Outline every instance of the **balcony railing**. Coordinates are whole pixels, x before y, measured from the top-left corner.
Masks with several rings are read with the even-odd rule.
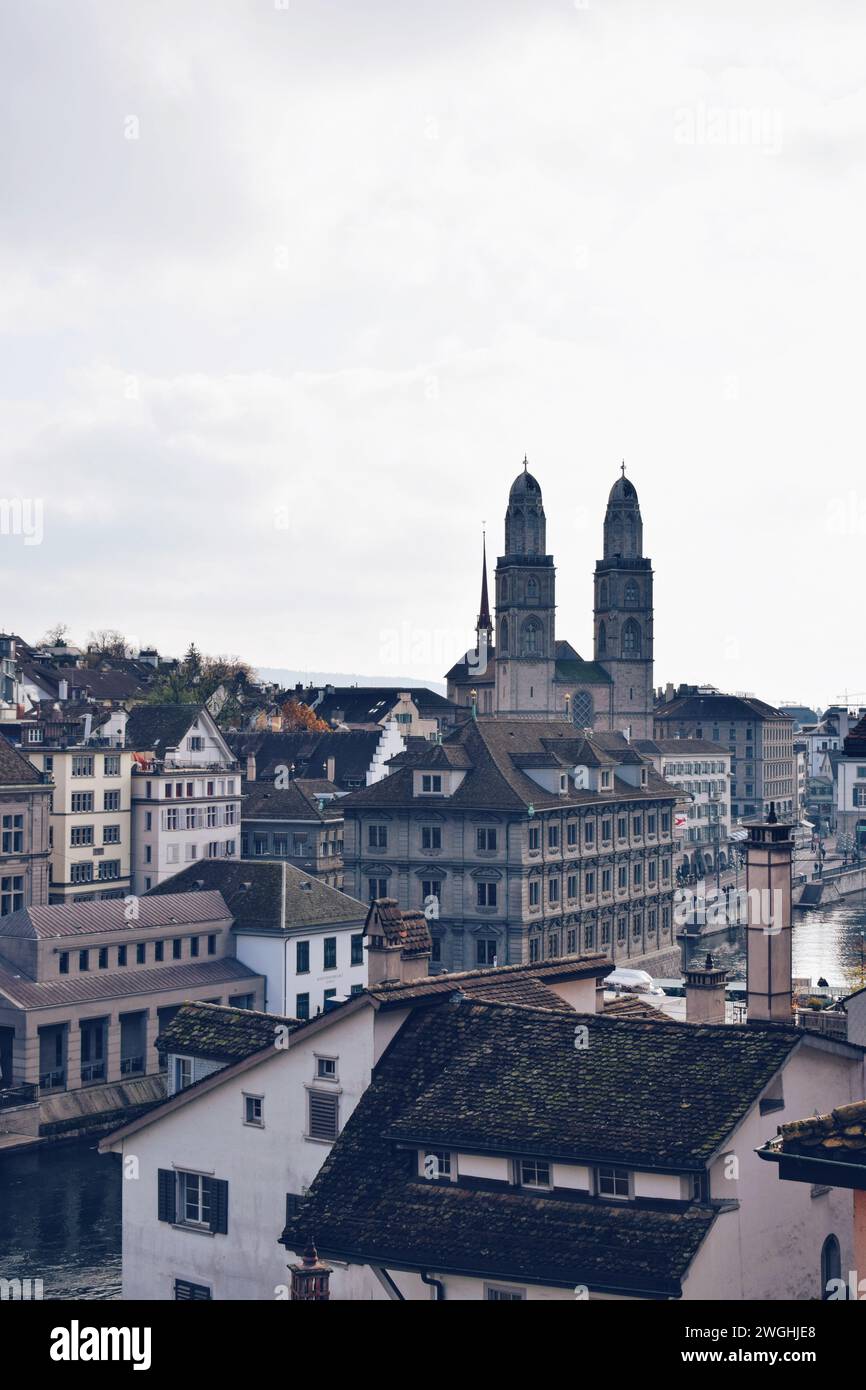
[[[33,1083],[22,1083],[16,1086],[0,1089],[0,1110],[14,1107],[35,1102],[38,1098],[38,1089]]]
[[[41,1091],[61,1089],[65,1088],[66,1075],[64,1068],[57,1068],[40,1075],[39,1082],[39,1088]]]
[[[82,1084],[86,1084],[90,1082],[101,1081],[105,1081],[105,1059],[81,1065],[81,1080]]]
[[[144,1074],[144,1056],[121,1058],[121,1074],[125,1075]]]

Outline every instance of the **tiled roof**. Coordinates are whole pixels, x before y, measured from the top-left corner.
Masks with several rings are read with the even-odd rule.
[[[469,1001],[413,1013],[397,1035],[283,1238],[289,1249],[299,1249],[312,1238],[323,1256],[499,1279],[652,1295],[679,1294],[683,1276],[716,1216],[710,1207],[610,1201],[563,1191],[543,1195],[512,1187],[432,1182],[416,1176],[396,1146],[397,1139],[424,1143],[417,1125],[432,1125],[449,1140],[439,1147],[474,1151],[462,1138],[480,1109],[476,1087],[481,1087],[485,1129],[512,1155],[540,1151],[553,1158],[562,1119],[574,1138],[590,1107],[582,1101],[581,1071],[589,1063],[596,1077],[592,1133],[612,1121],[614,1139],[628,1136],[636,1108],[653,1148],[666,1152],[666,1132],[680,1126],[680,1096],[673,1115],[666,1108],[671,1086],[654,1095],[655,1067],[648,1078],[642,1067],[659,1044],[692,1032],[693,1063],[705,1030],[622,1022]],[[700,1159],[718,1143],[713,1120],[704,1115],[690,1124],[693,1142],[689,1155]],[[617,1031],[626,1036],[622,1047],[633,1053],[627,1070],[616,1066],[605,1080],[605,1065],[620,1049],[606,1038]],[[575,1018],[590,1025],[590,1047],[578,1053],[574,1046]],[[596,1059],[593,1028],[606,1035]],[[645,1047],[633,1047],[630,1040],[649,1033]],[[432,1110],[444,1100],[445,1112],[437,1123]],[[563,1088],[549,1117],[551,1091]],[[753,1079],[738,1111],[753,1099]],[[576,1105],[577,1120],[566,1119],[571,1105]],[[527,1134],[540,1141],[527,1149]],[[497,1119],[500,1093],[504,1114]]]
[[[290,781],[286,786],[277,786],[274,781],[261,780],[257,775],[257,781],[243,781],[242,819],[301,820],[319,823],[335,820],[342,820],[342,813],[335,801],[325,801],[320,808],[318,799],[310,789],[315,784],[307,782]]]
[[[280,932],[320,926],[362,924],[367,911],[366,905],[288,863],[254,860],[205,860],[189,866],[144,896],[142,904],[164,893],[201,895],[203,890],[218,890],[224,898],[237,930],[247,930]]]
[[[0,734],[0,786],[43,785],[43,779],[41,774],[28,759],[21,754],[7,739]]]
[[[318,717],[329,721],[337,714],[341,714],[343,723],[364,725],[377,724],[383,720],[398,703],[401,693],[408,693],[422,715],[438,716],[455,710],[455,706],[443,696],[427,688],[402,686],[380,687],[351,686],[347,687],[334,687],[324,692],[320,701],[318,697],[322,688],[306,689],[299,698],[310,706]]]
[[[603,1007],[605,1015],[620,1018],[629,1018],[672,1023],[675,1021],[671,1017],[636,995],[623,994],[613,999],[605,1000]]]
[[[413,909],[402,911],[394,898],[380,898],[372,901],[367,912],[364,930],[365,935],[381,936],[389,947],[401,947],[405,957],[429,955],[431,951],[431,940],[426,918],[422,911]]]
[[[145,896],[137,900],[138,915],[133,921],[126,915],[127,909],[123,899],[107,899],[95,901],[27,907],[0,919],[0,937],[15,937],[33,939],[49,939],[146,928],[201,924],[229,918],[231,914],[219,891],[206,891],[193,898],[172,888],[175,879],[165,883],[166,893],[159,897]]]
[[[200,716],[204,709],[204,705],[176,703],[172,704],[147,704],[137,705],[130,711],[126,726],[126,746],[140,752],[153,752],[161,756],[168,749],[177,748],[188,732],[194,720]]]
[[[656,721],[714,721],[767,720],[791,719],[789,715],[766,703],[753,697],[736,696],[719,693],[703,695],[688,695],[666,702],[659,703],[655,708],[654,717]]]
[[[833,1109],[830,1113],[788,1123],[781,1126],[773,1147],[783,1154],[866,1165],[866,1099]]]
[[[155,1046],[163,1052],[231,1062],[242,1059],[275,1043],[278,1028],[293,1030],[300,1026],[299,1021],[278,1015],[201,1002],[191,1002],[184,1005],[158,1036]]]
[[[564,719],[535,720],[483,719],[468,722],[448,736],[438,748],[445,757],[460,752],[459,766],[470,764],[460,786],[441,802],[451,808],[525,811],[531,803],[537,809],[559,808],[598,802],[597,792],[576,790],[571,779],[566,794],[548,792],[523,770],[532,765],[574,766],[579,761],[607,767],[619,763],[641,763],[640,756],[621,735],[612,734],[585,739]],[[431,754],[405,754],[388,777],[342,799],[343,809],[402,808],[419,805],[413,793],[413,772],[429,765]],[[646,788],[634,786],[615,773],[611,799],[643,800],[665,798],[673,801],[678,794],[649,767]]]
[[[612,684],[612,678],[603,665],[596,661],[586,661],[579,659],[557,659],[555,666],[555,677],[558,682],[578,682],[584,684]]]
[[[266,731],[228,735],[228,741],[237,758],[246,758],[251,752],[257,756],[257,779],[274,779],[278,768],[291,768],[294,763],[296,778],[321,778],[326,776],[328,759],[334,757],[335,781],[343,790],[351,782],[363,782],[377,750],[381,737],[381,729],[335,733],[274,733]]]
[[[406,1105],[394,1127],[395,1136],[475,1151],[511,1150],[567,1161],[600,1161],[701,1166],[727,1136],[803,1035],[798,1030],[727,1026],[682,1026],[593,1015],[545,1015],[542,1021],[527,1009],[506,1017],[497,1009],[472,1027],[479,1045],[456,1053],[446,1072]],[[589,1046],[583,1051],[574,1048],[575,1019],[589,1026]]]
[[[402,1004],[463,992],[479,997],[495,997],[502,1001],[511,987],[516,998],[522,993],[522,980],[531,979],[543,985],[556,980],[566,981],[610,974],[611,962],[603,953],[559,958],[555,960],[475,969],[470,971],[442,973],[403,984],[380,984],[369,988],[368,992],[381,1003]],[[519,998],[519,1002],[529,1002],[528,997]]]
[[[148,968],[132,968],[107,972],[92,972],[40,982],[23,975],[12,963],[0,959],[0,997],[5,996],[14,1004],[26,1009],[50,1008],[71,1004],[83,1004],[121,998],[152,995],[200,986],[216,988],[223,984],[237,982],[254,984],[263,978],[233,957]]]
[[[635,740],[633,744],[639,751],[651,754],[657,753],[665,755],[676,754],[684,757],[699,754],[716,757],[730,757],[729,747],[705,739],[687,738],[657,738],[652,740]]]

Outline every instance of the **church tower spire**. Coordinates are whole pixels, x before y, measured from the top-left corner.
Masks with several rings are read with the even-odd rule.
[[[511,486],[505,520],[505,554],[498,558],[495,575],[496,593],[496,707],[498,714],[547,717],[555,712],[555,572],[552,555],[546,554],[546,524],[541,489],[524,458],[523,468]]]
[[[483,551],[481,597],[479,613],[476,626],[476,631],[480,642],[482,632],[486,634],[488,645],[492,642],[493,626],[489,605],[486,548],[486,531],[483,531]]]
[[[603,526],[603,559],[597,562],[594,581],[594,656],[613,680],[611,727],[615,730],[629,729],[632,737],[649,738],[653,737],[653,575],[650,560],[643,555],[643,525],[636,488],[626,476],[625,463],[610,493]]]

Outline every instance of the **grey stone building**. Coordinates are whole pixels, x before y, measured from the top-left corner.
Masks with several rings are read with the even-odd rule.
[[[0,916],[6,916],[23,908],[47,904],[50,860],[50,816],[52,787],[47,779],[0,734]]]
[[[290,781],[284,786],[274,781],[247,780],[242,783],[241,840],[241,857],[288,862],[336,888],[342,888],[343,870],[343,817],[336,786],[327,782]]]
[[[731,756],[731,820],[766,817],[773,801],[781,819],[797,818],[797,765],[793,745],[793,720],[778,709],[752,696],[736,696],[694,687],[680,687],[675,695],[670,687],[667,694],[657,705],[655,713],[655,733],[658,738],[706,739],[726,747]]]
[[[553,555],[547,552],[546,517],[539,483],[525,467],[511,486],[505,520],[505,553],[498,558],[495,573],[496,618],[492,621],[488,604],[486,543],[483,556],[481,602],[476,627],[476,646],[447,672],[448,698],[461,706],[474,705],[480,714],[512,718],[565,717],[581,730],[627,731],[631,737],[651,737],[653,729],[653,577],[650,560],[643,555],[643,526],[636,489],[624,472],[611,489],[603,526],[603,558],[597,562],[594,579],[593,660],[584,660],[570,643],[555,636],[556,574]]]
[[[424,907],[429,919],[433,946],[433,968],[464,969],[480,965],[519,963],[598,949],[617,961],[659,959],[676,947],[672,915],[673,869],[673,811],[678,795],[618,732],[585,736],[564,719],[534,720],[497,717],[472,720],[441,743],[399,755],[385,780],[341,799],[344,818],[344,888],[362,901],[392,896],[405,908]]]

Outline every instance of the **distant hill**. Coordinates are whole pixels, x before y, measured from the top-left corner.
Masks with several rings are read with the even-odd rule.
[[[341,673],[295,670],[284,668],[255,667],[262,680],[280,684],[284,688],[292,687],[299,682],[305,687],[331,685],[335,686],[386,687],[398,687],[402,689],[426,688],[444,695],[446,691],[445,682],[432,681],[388,675],[370,676],[353,673]]]

